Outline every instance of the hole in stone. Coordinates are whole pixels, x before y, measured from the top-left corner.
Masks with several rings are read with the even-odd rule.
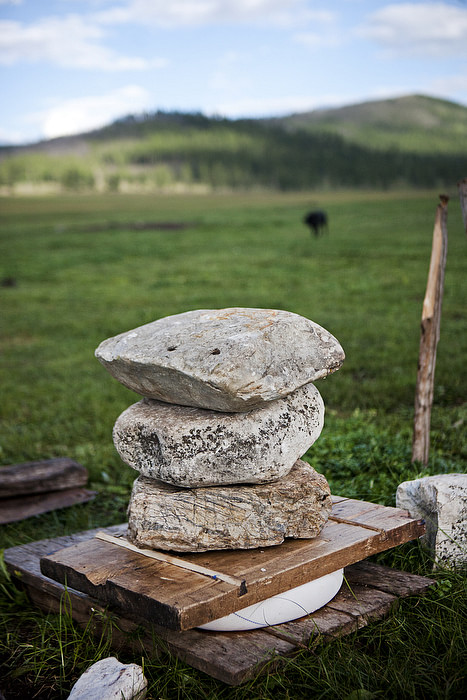
[[[172,351],[176,350],[177,346],[169,346],[167,349],[167,351]]]
[[[220,354],[220,350],[218,348],[214,349],[211,353],[213,355],[218,355]]]

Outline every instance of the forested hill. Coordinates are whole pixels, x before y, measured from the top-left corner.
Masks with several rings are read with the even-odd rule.
[[[58,189],[91,189],[121,191],[163,190],[181,186],[195,188],[246,188],[259,187],[293,190],[315,187],[363,187],[384,188],[401,186],[450,188],[467,173],[467,108],[451,103],[424,97],[412,97],[268,120],[255,119],[235,120],[208,117],[201,114],[157,113],[127,116],[100,130],[73,137],[53,140],[26,147],[4,149],[0,166],[0,187],[14,191],[25,183]]]
[[[420,95],[413,95],[400,98],[366,102],[333,109],[321,109],[270,120],[270,122],[291,131],[306,130],[312,133],[328,133],[337,134],[349,142],[380,150],[394,149],[420,153],[467,153],[467,107],[448,101]]]

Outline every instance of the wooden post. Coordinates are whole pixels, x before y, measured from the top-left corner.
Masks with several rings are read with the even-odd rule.
[[[427,466],[429,454],[431,409],[432,406],[437,345],[439,340],[441,311],[444,283],[444,274],[447,251],[447,209],[448,197],[440,194],[440,203],[437,208],[434,227],[432,249],[428,278],[422,313],[420,346],[415,399],[413,440],[412,447],[412,462],[419,461]]]
[[[458,183],[459,194],[464,226],[465,232],[467,236],[467,178],[465,178]]]

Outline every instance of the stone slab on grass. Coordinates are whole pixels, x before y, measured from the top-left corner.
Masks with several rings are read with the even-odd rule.
[[[396,503],[397,507],[407,510],[412,517],[423,518],[426,522],[426,534],[422,539],[434,556],[435,562],[439,564],[445,564],[456,567],[467,567],[467,474],[443,474],[401,483],[398,487],[396,495]]]
[[[316,323],[299,315],[281,310],[242,308],[229,308],[217,310],[195,310],[160,319],[103,341],[96,350],[96,357],[117,380],[140,395],[171,403],[205,408],[226,412],[248,411],[267,402],[283,397],[307,383],[326,376],[340,367],[344,359],[344,351],[334,336]]]

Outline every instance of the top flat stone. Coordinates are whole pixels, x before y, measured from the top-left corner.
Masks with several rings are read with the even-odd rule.
[[[229,308],[217,310],[195,310],[160,319],[103,341],[95,352],[97,358],[118,381],[138,394],[169,403],[206,408],[226,412],[238,412],[247,411],[273,400],[284,397],[299,387],[336,371],[344,361],[344,351],[335,337],[316,323],[299,315],[281,310],[246,308]]]

